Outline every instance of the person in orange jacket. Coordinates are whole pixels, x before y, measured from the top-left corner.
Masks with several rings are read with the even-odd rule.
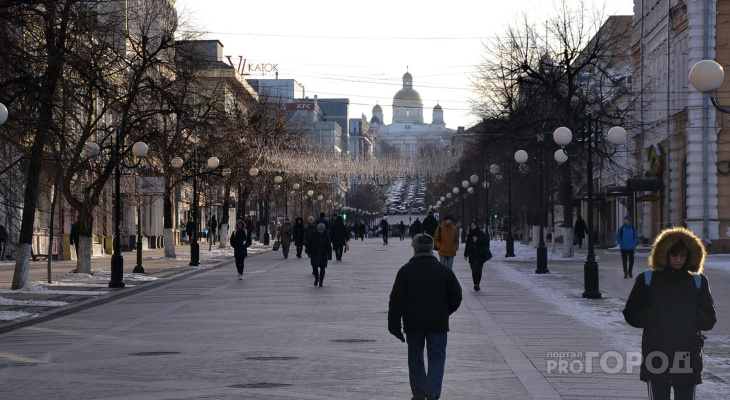
[[[453,219],[451,215],[447,215],[434,234],[434,242],[438,252],[441,263],[448,267],[450,270],[453,269],[453,262],[459,247],[459,235],[458,228],[452,223]]]

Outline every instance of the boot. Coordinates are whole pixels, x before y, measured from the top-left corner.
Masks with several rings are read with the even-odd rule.
[[[629,275],[627,271],[624,271],[624,279],[628,279]]]

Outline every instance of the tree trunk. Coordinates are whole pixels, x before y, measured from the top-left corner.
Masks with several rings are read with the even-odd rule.
[[[173,216],[172,189],[169,182],[166,182],[165,188],[165,192],[163,196],[163,221],[165,241],[164,254],[166,258],[176,258],[173,234]]]
[[[31,252],[31,243],[21,243],[18,244],[16,259],[16,266],[11,289],[16,290],[21,289],[27,282],[29,270],[29,263]]]
[[[170,258],[176,258],[173,230],[172,228],[164,228],[165,245],[164,250],[165,257]]]
[[[229,224],[223,222],[220,226],[219,248],[228,248],[229,246]]]
[[[92,237],[87,234],[80,234],[79,239],[77,259],[77,267],[74,272],[78,273],[91,274],[91,269],[92,241],[93,243]]]

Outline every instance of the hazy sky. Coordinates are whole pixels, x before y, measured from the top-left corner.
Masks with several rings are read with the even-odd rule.
[[[276,64],[280,79],[294,79],[303,85],[308,97],[345,97],[350,99],[350,117],[355,118],[364,113],[370,120],[373,106],[378,103],[382,106],[386,124],[392,120],[392,98],[402,86],[402,77],[407,68],[413,76],[413,87],[419,92],[424,103],[424,122],[431,123],[431,110],[438,103],[444,108],[444,119],[448,127],[471,126],[477,118],[470,115],[469,99],[473,98],[470,82],[483,55],[483,42],[503,33],[507,24],[513,24],[525,12],[537,21],[556,14],[553,3],[543,0],[474,1],[470,0],[421,1],[417,2],[393,0],[347,1],[339,0],[277,1],[177,0],[176,6],[181,16],[202,31],[205,39],[218,39],[224,46],[224,55],[231,56],[237,63],[240,55],[250,64]],[[605,15],[632,15],[634,0],[584,0],[590,6],[605,7]],[[580,4],[579,0],[567,0],[572,6]],[[263,78],[275,78],[272,73]]]

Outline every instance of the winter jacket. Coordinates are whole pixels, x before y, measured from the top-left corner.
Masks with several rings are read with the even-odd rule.
[[[291,223],[292,222],[285,222],[281,227],[280,236],[280,240],[282,245],[290,245],[291,243],[292,238],[293,234],[293,227]]]
[[[575,236],[577,238],[584,239],[587,231],[587,227],[583,219],[579,218],[580,219],[577,219],[574,226]]]
[[[334,247],[340,247],[344,246],[347,241],[349,241],[349,236],[346,227],[341,219],[338,219],[331,227],[330,231],[331,235],[331,242]]]
[[[405,333],[416,333],[449,332],[449,316],[459,308],[462,298],[461,288],[454,273],[445,266],[430,252],[418,252],[403,266],[399,269],[390,295],[388,317],[388,325],[389,331],[400,331],[402,317],[403,323],[403,329]]]
[[[702,273],[705,254],[703,243],[690,231],[682,227],[666,229],[657,237],[649,261],[652,272],[650,284],[646,285],[644,272],[638,275],[623,311],[626,322],[634,327],[643,328],[642,341],[642,359],[640,377],[642,381],[653,380],[674,384],[698,384],[702,382],[702,355],[704,341],[699,331],[712,329],[716,321],[716,313],[707,278]],[[687,261],[683,267],[678,269],[668,265],[668,250],[679,241],[683,241],[688,249]],[[698,290],[693,274],[701,274],[701,284]],[[647,368],[647,361],[651,363],[652,368]],[[689,363],[685,361],[687,354]]]
[[[311,259],[311,264],[317,266],[326,267],[328,260],[332,260],[332,248],[329,236],[326,233],[314,232],[310,239],[309,246],[309,255]]]
[[[438,226],[438,222],[433,215],[428,215],[424,220],[422,224],[422,229],[423,233],[425,233],[433,237]]]
[[[304,229],[304,239],[305,253],[309,255],[310,251],[309,250],[309,244],[311,240],[312,235],[316,232],[317,232],[316,225],[308,223],[306,227]]]
[[[422,233],[422,224],[418,219],[410,225],[409,230],[409,234],[412,239],[416,234]]]
[[[250,234],[244,229],[235,229],[230,238],[230,243],[234,250],[234,256],[237,258],[243,257],[247,257],[247,249],[250,245]],[[241,223],[243,221],[238,221]]]
[[[380,225],[381,231],[384,235],[387,235],[389,231],[390,227],[389,222],[387,218],[383,218],[380,222],[379,227]]]
[[[295,246],[303,246],[304,244],[304,239],[305,227],[302,222],[302,221],[299,217],[293,227],[293,237]]]
[[[434,238],[434,243],[438,250],[438,255],[449,257],[455,257],[459,247],[459,235],[458,228],[452,224],[448,226],[443,222],[436,231]]]
[[[489,244],[487,237],[478,227],[476,230],[469,229],[466,237],[465,246],[464,257],[468,257],[469,263],[471,264],[482,265],[487,261]],[[476,238],[476,241],[473,239]]]
[[[635,250],[636,246],[638,243],[638,234],[636,230],[632,225],[628,225],[624,224],[617,231],[616,236],[616,240],[621,250]]]

